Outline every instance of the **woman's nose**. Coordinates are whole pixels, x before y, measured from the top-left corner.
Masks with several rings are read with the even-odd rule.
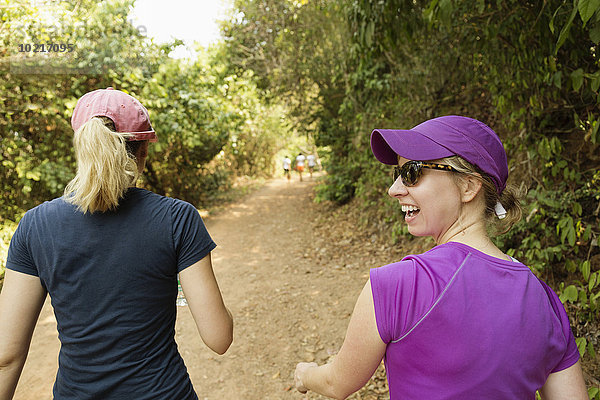
[[[403,196],[407,194],[407,189],[406,187],[403,183],[401,178],[399,177],[392,185],[388,190],[388,194],[392,197],[396,198],[400,196]]]

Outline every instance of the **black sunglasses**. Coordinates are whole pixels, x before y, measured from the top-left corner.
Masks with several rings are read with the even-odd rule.
[[[422,173],[422,169],[424,168],[448,171],[457,171],[452,167],[445,164],[440,164],[421,161],[409,161],[401,166],[395,166],[393,173],[394,183],[400,176],[403,184],[408,187],[416,185]]]

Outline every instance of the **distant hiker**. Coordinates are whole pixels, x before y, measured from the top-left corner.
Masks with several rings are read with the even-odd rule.
[[[306,157],[301,153],[299,153],[299,154],[296,158],[296,169],[299,175],[299,178],[301,182],[302,180],[302,173],[304,170],[305,161]]]
[[[56,317],[61,345],[53,393],[54,399],[198,399],[174,338],[178,274],[201,338],[208,347],[222,355],[232,343],[233,319],[224,304],[213,272],[210,253],[216,246],[206,229],[198,212],[191,204],[135,187],[137,179],[144,169],[149,143],[157,141],[157,136],[150,123],[148,113],[138,100],[123,92],[109,88],[88,92],[76,103],[71,122],[74,132],[74,150],[77,162],[77,174],[67,186],[63,196],[35,207],[25,214],[12,238],[8,253],[4,286],[0,295],[0,399],[12,398],[25,361],[36,322],[47,294],[50,296]]]
[[[431,236],[437,245],[423,254],[408,255],[401,261],[370,270],[370,278],[358,298],[342,347],[331,363],[321,366],[314,363],[298,363],[295,373],[296,388],[303,393],[308,390],[341,399],[363,387],[384,358],[391,399],[535,399],[537,389],[544,399],[588,399],[579,359],[579,354],[566,312],[558,296],[525,265],[500,250],[487,235],[487,222],[500,221],[497,231],[506,232],[522,215],[516,191],[506,184],[508,173],[506,153],[496,133],[481,121],[459,116],[445,116],[426,121],[409,130],[377,129],[371,133],[371,150],[380,162],[394,166],[394,182],[387,193],[398,201],[410,233],[416,236]]]
[[[283,161],[283,164],[284,174],[287,178],[288,182],[291,178],[291,166],[292,162],[289,156],[286,156]]]
[[[314,171],[315,165],[316,167],[315,157],[314,155],[310,154],[306,156],[307,166],[308,164],[308,170],[311,178]]]

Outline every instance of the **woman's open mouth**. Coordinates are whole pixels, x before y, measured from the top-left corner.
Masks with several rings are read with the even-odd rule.
[[[418,207],[409,205],[401,205],[401,210],[406,214],[406,218],[412,218],[416,216],[420,211],[420,210]]]

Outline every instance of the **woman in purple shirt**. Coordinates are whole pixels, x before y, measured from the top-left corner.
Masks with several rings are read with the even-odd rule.
[[[507,231],[521,216],[520,204],[514,190],[506,185],[508,170],[505,150],[497,135],[486,125],[474,119],[458,116],[444,116],[427,121],[409,130],[374,130],[371,135],[371,149],[381,163],[394,165],[394,182],[387,193],[398,200],[410,233],[417,236],[431,236],[438,245],[423,254],[406,256],[402,261],[371,270],[370,277],[357,301],[343,345],[334,360],[330,364],[298,363],[295,374],[296,388],[302,392],[311,390],[330,397],[343,399],[363,386],[370,378],[384,357],[391,399],[534,399],[538,389],[543,399],[588,399],[578,353],[565,310],[555,293],[523,264],[498,249],[487,234],[488,222],[500,221],[499,232]]]

